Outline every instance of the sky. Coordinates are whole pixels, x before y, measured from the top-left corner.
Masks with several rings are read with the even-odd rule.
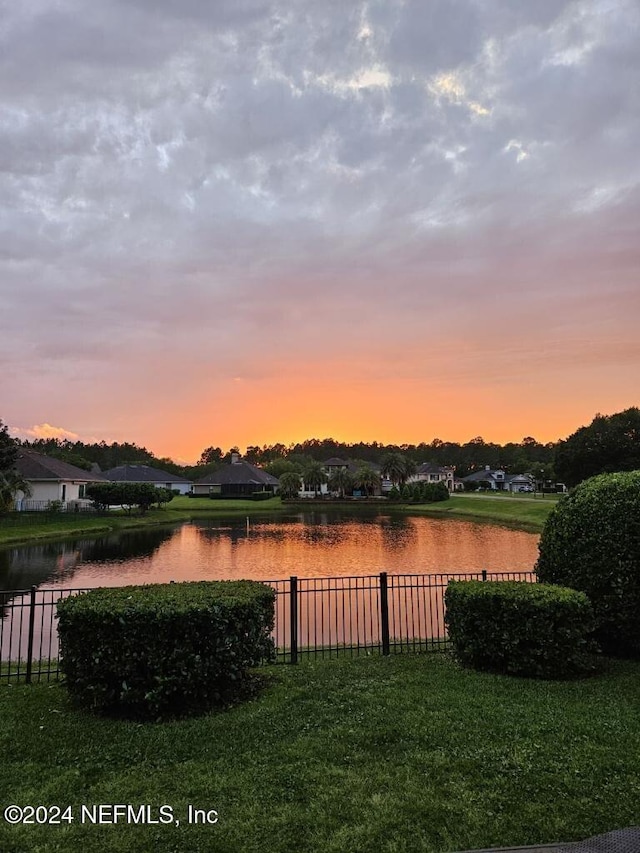
[[[397,443],[442,440],[555,441],[602,415],[640,404],[640,4],[635,0],[352,0],[28,0],[0,0],[0,416],[15,436],[137,442],[161,456],[194,461],[207,446],[289,443],[312,437]]]

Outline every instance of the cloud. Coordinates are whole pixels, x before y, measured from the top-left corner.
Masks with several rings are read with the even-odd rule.
[[[638,98],[640,11],[634,0],[519,3],[473,0],[295,3],[122,0],[13,3],[0,1],[3,23],[0,35],[0,235],[2,400],[11,400],[13,422],[66,422],[69,415],[82,433],[127,435],[118,407],[131,413],[145,396],[149,407],[192,409],[197,394],[223,395],[235,375],[266,383],[298,368],[321,371],[327,349],[347,365],[369,363],[391,384],[386,355],[404,376],[437,345],[448,352],[438,363],[439,381],[454,383],[470,366],[493,377],[512,352],[555,352],[557,327],[573,316],[573,365],[617,341],[629,364],[637,367],[630,290],[637,279],[640,113]],[[463,335],[473,344],[471,356],[446,347]],[[600,289],[612,320],[602,326],[603,304],[587,297]],[[511,346],[489,355],[485,342],[498,337]],[[546,375],[552,363],[531,360],[531,375]],[[431,373],[425,370],[421,397],[428,399]]]
[[[17,437],[31,440],[36,439],[55,439],[75,441],[79,439],[79,435],[62,427],[57,427],[46,423],[33,425],[31,428],[12,428],[12,433]]]

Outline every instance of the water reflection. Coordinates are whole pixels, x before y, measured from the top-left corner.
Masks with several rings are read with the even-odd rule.
[[[18,590],[49,583],[61,585],[79,585],[75,579],[82,566],[95,564],[105,567],[109,564],[120,564],[153,558],[163,545],[175,533],[176,527],[158,528],[136,531],[131,531],[92,538],[78,538],[62,542],[45,543],[0,550],[0,590]],[[118,586],[119,571],[114,581],[114,571],[110,568],[105,577],[105,585],[110,581]]]
[[[409,638],[444,636],[443,593],[447,580],[439,575],[469,572],[531,572],[537,557],[537,534],[459,520],[397,515],[351,515],[323,511],[286,517],[261,517],[205,520],[164,528],[153,528],[119,534],[0,550],[0,603],[4,617],[0,626],[0,651],[3,661],[26,653],[29,593],[7,592],[39,586],[34,648],[36,657],[58,653],[53,614],[61,589],[189,580],[246,578],[277,581],[277,642],[280,647],[287,646],[290,633],[288,583],[282,580],[294,575],[301,579],[298,634],[300,646],[379,642],[379,581],[376,577],[382,570],[389,573],[389,607],[391,640],[409,643]],[[403,576],[424,575],[422,580]]]
[[[315,511],[284,517],[262,517],[203,520],[165,528],[153,528],[110,535],[0,550],[0,589],[26,589],[33,585],[86,587],[140,583],[229,578],[278,579],[295,575],[299,577],[364,576],[386,571],[392,574],[465,572],[486,569],[490,571],[531,571],[537,557],[537,534],[460,520],[380,514],[367,516]]]

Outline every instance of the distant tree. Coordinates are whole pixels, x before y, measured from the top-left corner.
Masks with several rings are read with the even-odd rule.
[[[185,476],[185,466],[180,465],[168,457],[163,457],[155,459],[153,466],[178,476]]]
[[[376,489],[380,487],[380,476],[375,470],[368,465],[365,464],[360,466],[355,473],[354,477],[355,485],[364,491],[367,496],[370,496],[374,494]]]
[[[404,464],[403,478],[402,481],[404,483],[412,476],[416,473],[417,466],[414,460],[408,457],[405,457]]]
[[[263,454],[262,450],[259,446],[248,445],[246,451],[244,455],[244,459],[250,463],[256,465],[261,463]]]
[[[158,500],[158,488],[149,483],[121,483],[122,493],[123,500],[121,502],[123,506],[128,507],[129,511],[136,505],[143,514]]]
[[[149,483],[139,483],[121,482],[115,483],[98,482],[87,485],[86,496],[92,500],[98,509],[107,509],[111,506],[122,506],[130,512],[133,507],[138,507],[143,514],[154,504],[164,502],[173,498],[173,494],[170,490],[160,489]],[[167,497],[167,492],[172,497]]]
[[[9,471],[0,471],[0,512],[5,512],[12,509],[18,492],[22,492],[25,497],[29,497],[32,493],[30,484],[15,470]]]
[[[401,453],[397,452],[386,453],[381,462],[382,474],[390,479],[393,485],[398,485],[401,491],[410,476],[415,473],[417,466],[413,460]]]
[[[327,476],[322,465],[318,462],[312,462],[303,470],[303,478],[306,485],[313,488],[316,497],[321,486],[321,485],[327,481]]]
[[[218,465],[222,463],[223,453],[220,447],[215,447],[211,446],[202,451],[198,464],[204,466]]]
[[[222,462],[225,464],[231,464],[234,455],[241,456],[241,454],[238,446],[232,446],[229,450],[222,458]]]
[[[0,418],[0,472],[8,472],[13,470],[18,456],[19,446],[16,440],[9,435],[8,428]]]
[[[401,453],[393,452],[384,455],[381,461],[381,466],[382,474],[390,480],[393,486],[402,485],[405,468],[405,460]]]
[[[346,493],[352,491],[354,486],[354,479],[349,471],[344,468],[338,468],[332,474],[329,479],[329,486],[332,491],[337,492],[340,498],[344,498]]]
[[[555,472],[560,481],[570,486],[574,486],[583,480],[601,473],[610,473],[640,469],[640,408],[633,407],[607,417],[597,413],[589,426],[580,428],[557,446],[554,463]]]
[[[8,428],[0,419],[0,511],[7,511],[11,509],[17,493],[21,492],[26,496],[31,495],[31,489],[29,484],[18,472],[15,467],[19,452],[19,443],[9,435]]]
[[[103,510],[107,509],[112,505],[118,505],[122,503],[120,499],[119,484],[108,482],[95,482],[87,485],[85,491],[86,497],[92,501],[96,509]]]
[[[275,459],[264,466],[264,470],[271,475],[280,479],[283,474],[295,472],[299,474],[301,468],[294,463],[284,458]]]
[[[284,471],[279,478],[280,485],[279,492],[282,498],[287,499],[292,499],[298,496],[302,486],[301,478],[299,474],[293,471]]]

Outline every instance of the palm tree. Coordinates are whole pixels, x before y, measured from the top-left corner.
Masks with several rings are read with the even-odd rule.
[[[329,479],[329,485],[332,491],[338,492],[340,498],[344,498],[346,492],[352,491],[354,484],[354,480],[347,468],[338,468],[331,476]]]
[[[362,465],[357,471],[354,478],[357,486],[363,489],[368,497],[369,496],[374,494],[376,489],[380,487],[380,475],[368,465]]]
[[[414,460],[404,456],[404,466],[403,475],[401,480],[401,484],[404,485],[411,476],[416,473],[417,466]]]
[[[12,509],[15,496],[18,492],[22,492],[25,497],[29,497],[32,493],[30,485],[15,469],[0,472],[0,511],[6,512]]]
[[[390,479],[393,485],[402,488],[410,477],[416,472],[416,463],[411,459],[398,452],[392,452],[387,454],[382,458],[381,463],[382,474]]]
[[[391,452],[384,455],[381,461],[381,469],[383,476],[387,477],[394,485],[402,484],[405,470],[405,457],[401,454],[397,452]]]
[[[281,497],[286,498],[296,498],[302,486],[301,478],[299,474],[293,471],[284,471],[279,478],[280,488],[279,490]]]
[[[323,483],[327,481],[327,476],[321,464],[317,462],[311,462],[304,470],[302,475],[305,485],[313,488],[315,497],[317,498],[318,490]]]

